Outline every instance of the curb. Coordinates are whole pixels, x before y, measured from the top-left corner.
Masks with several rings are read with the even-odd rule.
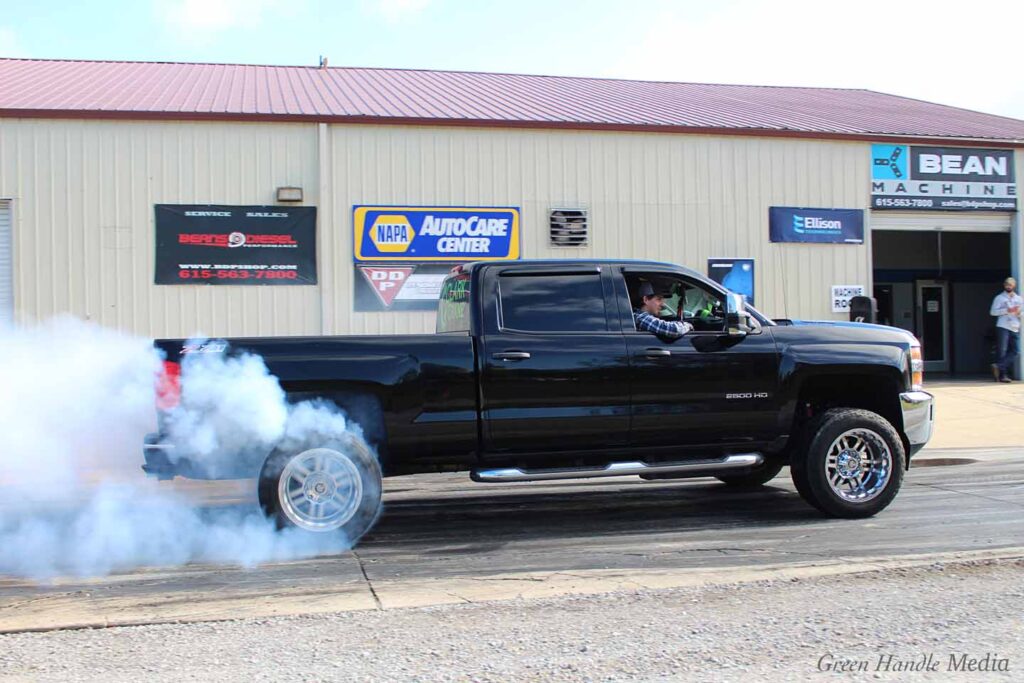
[[[187,612],[160,614],[161,605],[150,596],[93,601],[73,596],[60,600],[47,599],[48,609],[0,620],[0,635],[124,627],[216,622],[354,611],[392,610],[454,604],[473,604],[522,599],[537,599],[773,581],[792,581],[829,576],[860,574],[941,565],[956,565],[1024,559],[1024,546],[997,549],[864,558],[838,557],[830,561],[745,567],[645,570],[587,570],[499,574],[485,577],[459,577],[406,581],[396,580],[365,583],[360,587],[349,583],[315,592],[226,596],[212,593],[206,601],[201,594],[185,605]],[[66,612],[107,612],[97,619],[75,619]]]

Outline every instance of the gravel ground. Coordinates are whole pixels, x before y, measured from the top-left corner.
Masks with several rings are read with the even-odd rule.
[[[111,681],[406,680],[420,681],[699,680],[1024,680],[1024,560],[950,565],[825,578],[607,595],[297,617],[0,636],[0,680],[40,681],[93,680]],[[963,653],[1007,670],[969,673],[948,669],[951,654],[958,660]],[[933,672],[896,671],[899,664],[919,663],[930,654],[936,664]],[[819,670],[819,666],[845,661],[865,672]],[[889,671],[877,671],[880,656],[892,655]]]

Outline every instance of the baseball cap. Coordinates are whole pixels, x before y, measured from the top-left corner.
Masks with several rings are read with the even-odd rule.
[[[646,281],[641,283],[639,294],[642,297],[656,296],[667,297],[671,295],[662,289],[656,290],[651,282]]]

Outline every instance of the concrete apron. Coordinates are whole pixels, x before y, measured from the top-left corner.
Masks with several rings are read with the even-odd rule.
[[[933,437],[919,457],[926,458],[931,456],[931,452],[946,449],[1024,449],[1024,383],[1000,384],[993,381],[957,381],[928,383],[926,378],[925,390],[934,394],[936,398],[936,422]]]

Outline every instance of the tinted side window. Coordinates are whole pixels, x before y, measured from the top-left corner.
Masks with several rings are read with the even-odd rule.
[[[604,331],[608,329],[600,274],[502,276],[499,280],[499,297],[503,329],[542,332],[558,331],[573,332]]]

